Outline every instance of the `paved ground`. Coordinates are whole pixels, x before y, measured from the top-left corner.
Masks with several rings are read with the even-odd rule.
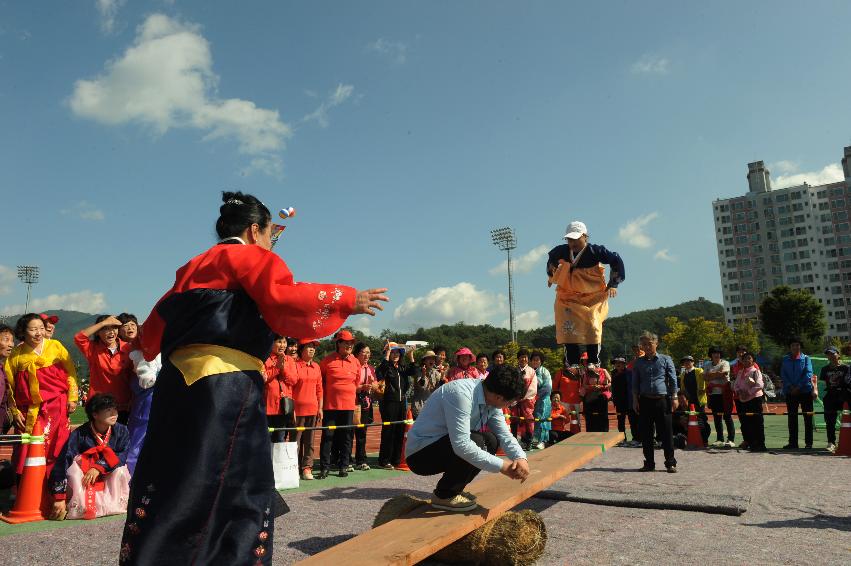
[[[533,499],[521,506],[539,511],[545,520],[549,536],[547,550],[539,564],[636,564],[715,562],[769,564],[851,564],[851,498],[848,494],[850,460],[817,453],[752,454],[735,451],[678,452],[680,474],[633,472],[641,463],[640,449],[615,448],[559,482],[552,489],[589,488],[681,493],[730,494],[752,498],[746,514],[736,517],[689,512],[629,509]],[[317,481],[297,492],[284,494],[293,511],[276,522],[275,564],[289,564],[367,529],[381,504],[389,497],[406,492],[426,497],[435,480],[396,472],[376,472],[363,476],[352,474],[345,484],[332,485]],[[123,521],[110,518],[93,522],[67,522],[60,528],[17,533],[2,537],[0,564],[114,564]]]
[[[690,494],[733,495],[752,499],[746,514],[736,517],[681,511],[643,510],[534,499],[520,506],[540,512],[546,523],[549,536],[546,553],[539,564],[637,564],[717,562],[739,564],[851,564],[851,459],[830,456],[825,451],[754,454],[732,450],[721,451],[677,452],[680,474],[634,472],[642,463],[641,449],[615,448],[555,484],[552,489],[587,489],[660,494],[669,493],[680,499]],[[275,564],[289,564],[368,529],[381,503],[399,492],[427,497],[437,478],[420,478],[408,473],[375,470],[353,473],[348,477],[301,483],[303,487],[283,494],[293,512],[276,521]],[[92,521],[45,522],[16,526],[0,524],[0,565],[48,564],[79,565],[115,564],[123,520],[118,516]],[[775,449],[785,443],[785,418],[775,416],[766,429],[768,446]],[[378,429],[370,432],[370,451],[375,451]],[[824,431],[816,434],[816,447],[824,446]]]

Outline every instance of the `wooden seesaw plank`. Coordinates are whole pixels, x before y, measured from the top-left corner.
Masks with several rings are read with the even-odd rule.
[[[423,507],[299,562],[300,566],[332,565],[361,566],[391,565],[408,566],[423,560],[489,521],[498,517],[552,484],[567,474],[584,465],[623,439],[623,433],[616,432],[600,433],[585,432],[541,451],[535,451],[529,455],[530,475],[524,483],[512,480],[501,474],[485,474],[468,486],[468,491],[476,495],[480,507],[467,513],[453,513],[432,509],[429,505]]]

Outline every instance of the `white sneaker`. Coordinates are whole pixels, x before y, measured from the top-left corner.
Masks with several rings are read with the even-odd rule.
[[[474,501],[472,501],[463,495],[459,494],[451,498],[446,499],[433,496],[431,500],[431,506],[437,509],[453,512],[463,512],[470,511],[476,508],[479,505]]]
[[[835,452],[836,448],[836,447],[834,444],[830,443],[828,443],[826,448],[828,452],[833,453]]]
[[[730,448],[735,448],[736,446],[734,442],[729,440],[724,443],[724,445],[725,447]]]
[[[539,443],[535,445],[535,448],[539,450],[543,450],[545,447],[544,443],[543,442],[539,442]]]

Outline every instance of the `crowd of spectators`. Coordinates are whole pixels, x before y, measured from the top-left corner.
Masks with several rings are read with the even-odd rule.
[[[736,447],[735,411],[742,439],[737,448],[758,452],[766,451],[763,412],[768,396],[774,396],[775,383],[760,367],[753,353],[740,346],[731,364],[719,347],[710,348],[702,364],[687,354],[675,365],[671,358],[657,351],[658,337],[646,331],[639,338],[630,359],[619,355],[612,359],[611,370],[589,362],[585,353],[576,365],[565,364],[552,374],[544,365],[544,353],[519,349],[516,367],[523,380],[524,396],[504,410],[512,432],[524,450],[543,449],[582,429],[599,433],[610,430],[610,402],[626,446],[644,447],[644,471],[655,468],[653,451],[661,445],[668,471],[676,471],[675,447],[685,447],[689,415],[696,415],[705,442],[715,430],[717,447]],[[59,318],[42,314],[24,314],[13,328],[0,325],[0,412],[4,417],[3,430],[32,433],[36,420],[50,432],[46,446],[49,487],[57,501],[51,516],[89,517],[110,510],[106,501],[96,509],[80,509],[73,492],[109,485],[117,498],[123,497],[144,437],[160,360],[145,361],[137,345],[138,321],[131,313],[101,316],[74,336],[74,344],[89,362],[87,421],[73,436],[69,416],[79,403],[76,369],[63,345],[52,337]],[[346,329],[334,335],[334,351],[317,361],[318,341],[277,337],[265,367],[265,406],[273,442],[289,441],[298,443],[298,464],[302,480],[326,479],[333,470],[342,478],[355,471],[368,470],[366,428],[352,428],[353,424],[373,425],[376,407],[382,422],[393,423],[381,426],[378,466],[391,471],[402,463],[406,418],[417,417],[436,388],[459,379],[486,379],[495,368],[506,364],[506,352],[475,353],[464,346],[449,359],[445,347],[415,353],[414,348],[387,342],[374,365],[371,349]],[[829,452],[836,449],[836,420],[845,402],[851,401],[851,372],[835,348],[826,348],[828,363],[817,377],[798,339],[792,340],[780,366],[780,391],[789,413],[787,450],[799,447],[798,414],[804,413],[804,449],[813,446],[813,402],[818,396],[817,379],[825,381],[824,412]],[[18,444],[13,455],[15,472],[21,473],[26,449]],[[313,447],[313,428],[322,426],[318,462]]]

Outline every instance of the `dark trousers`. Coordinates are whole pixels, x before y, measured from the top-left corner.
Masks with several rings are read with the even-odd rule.
[[[748,443],[750,449],[761,449],[765,448],[764,422],[762,397],[758,397],[749,401],[743,402],[736,399],[736,404],[737,412],[739,417],[740,427],[743,439]]]
[[[404,438],[405,428],[405,424],[395,424],[391,425],[382,426],[381,433],[381,440],[379,454],[379,465],[391,464],[396,467],[401,463],[402,453],[402,446]],[[383,400],[380,407],[382,422],[404,420],[406,415],[406,404],[403,402],[396,402]]]
[[[568,431],[550,430],[550,443],[551,445],[562,441],[572,436]]]
[[[450,498],[461,493],[464,489],[476,476],[481,471],[454,453],[448,434],[407,457],[406,461],[412,472],[418,475],[434,475],[443,472],[443,476],[438,482],[433,494],[439,498]],[[470,432],[470,438],[480,448],[487,451],[491,454],[495,454],[499,445],[496,436],[490,432]]]
[[[655,467],[654,450],[654,439],[656,429],[660,432],[666,467],[675,466],[677,462],[674,455],[671,407],[669,400],[665,397],[658,399],[641,396],[639,400],[639,417],[642,434],[642,441],[645,464],[651,467]]]
[[[291,414],[267,414],[267,421],[270,428],[291,428],[296,426],[294,414],[290,413]],[[277,430],[270,433],[271,438],[271,442],[275,443],[288,441],[295,441],[297,433],[296,431],[281,431]]]
[[[320,468],[324,471],[330,469],[332,462],[332,452],[336,461],[332,463],[339,465],[341,470],[345,470],[349,463],[351,452],[351,440],[350,429],[337,429],[335,430],[322,430],[320,446]],[[353,410],[325,410],[323,414],[323,426],[344,426],[352,424],[353,416]]]
[[[632,409],[628,400],[624,399],[619,399],[615,404],[615,410],[617,414],[617,430],[624,433],[626,439],[625,427],[628,419],[632,440],[634,441],[640,438],[638,420],[637,416]]]
[[[368,428],[355,428],[354,432],[355,458],[355,466],[365,464],[367,459],[366,452],[366,441]],[[373,407],[371,404],[369,408],[361,408],[361,424],[373,424]]]
[[[789,445],[793,447],[798,447],[798,417],[799,405],[801,411],[804,412],[804,427],[805,445],[811,447],[813,443],[813,433],[814,427],[812,414],[806,414],[807,412],[812,413],[813,409],[813,401],[812,394],[808,392],[794,394],[790,393],[786,398],[788,417]]]
[[[727,433],[727,439],[733,443],[735,440],[735,428],[732,416],[729,411],[725,411],[723,394],[708,395],[708,405],[713,414],[716,435],[719,442],[724,442],[722,422],[726,425]]]
[[[602,395],[593,401],[583,403],[583,407],[585,418],[587,432],[609,432],[608,405],[608,400]]]
[[[828,392],[823,400],[824,410],[824,416],[827,432],[827,442],[836,445],[836,423],[839,412],[843,409],[844,404],[841,395],[833,392]]]
[[[580,359],[582,353],[587,351],[588,357],[588,363],[593,363],[599,365],[599,358],[600,344],[574,344],[564,344],[564,357],[568,364],[569,365],[579,365],[581,360]]]

